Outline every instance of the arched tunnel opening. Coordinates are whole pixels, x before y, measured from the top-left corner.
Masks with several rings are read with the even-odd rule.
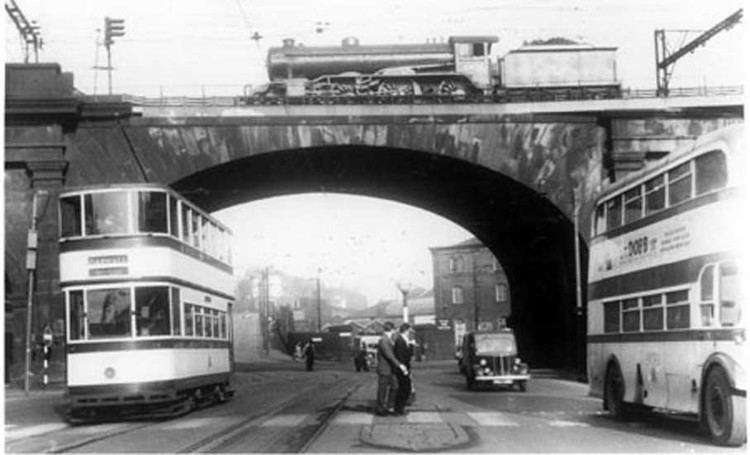
[[[277,151],[252,156],[213,167],[173,183],[172,187],[208,211],[212,212],[247,202],[278,196],[315,192],[344,193],[392,200],[427,210],[454,222],[469,231],[488,247],[505,269],[510,286],[511,314],[507,324],[516,332],[520,352],[533,367],[574,368],[580,371],[585,369],[585,330],[583,309],[577,307],[574,229],[572,221],[537,191],[495,171],[456,158],[409,150],[359,146],[331,146],[325,147]],[[581,267],[579,279],[585,284],[586,244],[581,240]]]

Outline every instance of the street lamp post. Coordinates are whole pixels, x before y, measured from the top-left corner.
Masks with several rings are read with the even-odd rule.
[[[411,288],[411,283],[407,282],[398,282],[397,287],[402,295],[402,302],[403,322],[408,323],[409,321],[408,299],[407,297],[409,292]]]

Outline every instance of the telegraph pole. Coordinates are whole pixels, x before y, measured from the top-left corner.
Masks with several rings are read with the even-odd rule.
[[[105,17],[105,35],[104,44],[107,51],[107,66],[103,69],[106,69],[108,73],[108,94],[112,95],[112,69],[113,71],[111,56],[111,47],[114,43],[114,37],[121,37],[125,35],[125,28],[124,19],[120,19]]]

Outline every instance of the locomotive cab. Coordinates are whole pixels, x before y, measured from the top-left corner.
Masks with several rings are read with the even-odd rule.
[[[492,84],[491,60],[490,56],[492,44],[498,42],[498,38],[493,36],[462,36],[458,37],[451,37],[449,41],[453,55],[455,72],[466,75],[472,81],[474,85],[480,88],[485,89],[489,88]]]

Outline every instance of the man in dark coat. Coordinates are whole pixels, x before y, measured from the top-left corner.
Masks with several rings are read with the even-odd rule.
[[[384,332],[378,343],[377,354],[378,365],[377,366],[378,381],[377,400],[377,406],[376,413],[379,415],[393,414],[395,411],[392,404],[395,396],[395,391],[397,384],[394,374],[395,371],[406,371],[406,367],[396,359],[394,355],[392,338],[394,330],[394,325],[390,322],[386,321],[384,324]]]
[[[402,416],[405,412],[404,409],[409,399],[411,392],[410,362],[413,354],[408,338],[409,333],[411,326],[407,323],[402,323],[398,331],[394,336],[394,354],[397,360],[406,367],[395,372],[395,376],[398,384],[395,400],[395,413]]]
[[[311,338],[306,345],[304,349],[304,355],[306,359],[306,371],[312,371],[313,369],[315,352],[314,354],[314,343]]]

